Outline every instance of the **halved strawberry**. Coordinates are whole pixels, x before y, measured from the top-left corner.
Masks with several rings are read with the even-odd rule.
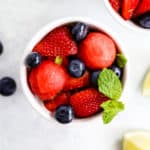
[[[33,69],[32,69],[31,73],[29,77],[29,82],[31,86],[32,91],[42,100],[46,100],[51,99],[62,90],[66,82],[67,78],[66,72],[64,70],[62,66],[58,65],[51,61],[47,60],[44,60],[40,65]]]
[[[110,3],[113,8],[116,12],[120,12],[119,11],[121,7],[121,0],[109,0]]]
[[[103,95],[97,91],[97,90],[93,88],[89,88],[89,89],[84,90],[74,94],[75,95],[72,95],[70,99],[70,103],[74,110],[76,117],[88,117],[92,115],[93,115],[101,110],[101,109],[100,105],[105,101],[109,99]]]
[[[54,112],[56,108],[61,105],[68,104],[69,104],[70,94],[68,93],[63,93],[59,94],[58,96],[55,96],[57,97],[52,100],[46,101],[45,100],[44,105],[48,110],[53,112],[53,110]]]
[[[141,0],[139,3],[139,4],[135,12],[135,16],[139,16],[150,11],[150,0]]]
[[[70,32],[67,26],[62,26],[57,28],[52,31],[41,40],[33,49],[33,51],[39,52],[42,56],[65,56],[77,54],[78,50],[76,42],[72,39]]]
[[[37,71],[37,69],[33,68],[29,74],[29,76],[28,80],[31,90],[34,94],[39,93],[39,89],[37,83],[36,77]]]
[[[139,2],[139,0],[123,0],[122,3],[122,16],[125,20],[129,20],[133,15],[134,12]]]
[[[49,97],[51,96],[50,93],[40,93],[38,84],[37,83],[37,75],[36,77],[37,73],[37,69],[33,68],[29,74],[29,83],[31,90],[33,93],[33,94],[37,95],[40,99],[41,100],[43,101],[48,100]]]
[[[70,76],[69,76],[67,81],[64,87],[65,92],[66,91],[70,90],[77,89],[88,86],[89,84],[90,79],[90,75],[88,71],[86,71],[82,77],[78,78],[74,78]]]
[[[103,33],[97,32],[90,32],[87,37],[81,42],[80,47],[79,55],[81,59],[85,64],[85,65],[91,69],[95,69],[95,70],[109,67],[110,66],[111,66],[115,59],[116,55],[116,49],[114,41],[108,36]]]
[[[55,62],[48,61],[44,61],[36,68],[38,68],[37,77],[37,81],[39,88],[40,93],[51,93],[51,98],[56,95],[56,94],[62,90],[65,84],[67,76],[65,71],[64,70],[62,66],[61,68],[61,66],[54,63]]]

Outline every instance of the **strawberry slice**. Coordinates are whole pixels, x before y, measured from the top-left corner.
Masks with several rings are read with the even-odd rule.
[[[76,42],[72,39],[70,32],[68,28],[69,27],[64,26],[63,27],[59,27],[55,29],[52,31],[41,40],[33,49],[33,51],[39,52],[42,56],[65,56],[77,54],[78,50]]]
[[[29,76],[28,80],[31,90],[34,94],[39,93],[39,89],[37,85],[36,75],[37,73],[37,69],[33,68],[29,74]]]
[[[45,100],[44,105],[48,110],[54,112],[52,111],[56,111],[54,110],[61,105],[68,104],[69,104],[69,102],[70,94],[68,93],[61,93],[60,95],[56,96],[56,98],[52,100],[46,101]]]
[[[121,0],[109,0],[110,3],[113,8],[116,12],[120,12],[119,11],[121,7]]]
[[[130,18],[132,17],[135,10],[139,2],[139,0],[123,0],[122,5],[122,17],[126,20],[132,19]]]
[[[29,74],[29,82],[28,80],[30,87],[30,88],[33,93],[33,94],[37,95],[40,99],[40,100],[45,101],[46,100],[51,96],[50,93],[40,93],[39,88],[37,82],[37,75],[36,77],[37,73],[37,69],[33,68]]]
[[[96,70],[106,68],[110,66],[111,66],[115,59],[116,55],[116,49],[114,41],[108,36],[103,33],[97,32],[90,32],[87,37],[81,42],[80,47],[79,55],[81,59],[86,65],[88,67],[91,69],[95,69]]]
[[[74,94],[75,95],[72,95],[70,99],[70,103],[72,106],[74,110],[76,117],[88,117],[95,114],[96,113],[100,111],[101,111],[100,105],[105,101],[109,99],[103,95],[97,91],[97,90],[93,88],[89,88],[89,89],[84,90]]]
[[[67,81],[64,87],[64,89],[65,91],[77,89],[88,86],[89,84],[90,76],[88,71],[86,71],[82,77],[78,78],[74,78],[70,76],[69,76]]]
[[[64,70],[61,66],[54,63],[55,62],[48,61],[44,61],[36,68],[38,69],[37,76],[37,81],[39,88],[40,93],[51,93],[51,98],[56,95],[56,94],[62,90],[65,84],[67,76]]]
[[[66,82],[67,78],[66,72],[64,70],[62,66],[55,64],[55,63],[48,60],[44,60],[40,65],[33,69],[32,70],[29,76],[29,81],[31,88],[31,89],[35,95],[37,95],[41,100],[45,100],[52,99],[58,93],[62,90]]]
[[[139,16],[146,13],[150,11],[150,0],[141,0],[135,12],[135,16]]]

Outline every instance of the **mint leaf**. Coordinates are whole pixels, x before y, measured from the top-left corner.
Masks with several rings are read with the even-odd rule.
[[[122,91],[122,87],[121,82],[118,77],[112,70],[108,69],[104,69],[99,75],[98,80],[98,88],[99,92],[103,93],[103,94],[111,99],[116,100],[120,98]]]
[[[117,56],[116,61],[119,67],[122,68],[124,67],[127,62],[127,60],[123,54],[117,54]]]
[[[119,101],[110,100],[108,101],[107,101],[103,103],[102,102],[101,108],[105,109],[104,110],[102,116],[104,124],[107,124],[111,122],[112,120],[119,112],[124,110],[124,104],[123,103]]]
[[[63,61],[63,58],[60,56],[56,56],[55,60],[55,64],[61,65]]]

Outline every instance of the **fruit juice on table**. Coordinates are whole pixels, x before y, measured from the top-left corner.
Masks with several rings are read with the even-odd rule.
[[[150,0],[121,0],[123,1],[119,0],[109,0],[110,3],[116,12],[120,14],[124,20],[130,20],[134,22],[134,23],[143,28],[150,28]]]
[[[122,80],[124,73],[124,68],[127,60],[121,52],[119,52],[115,43],[109,36],[102,32],[91,27],[86,24],[79,22],[75,23],[67,24],[56,28],[47,34],[40,42],[36,44],[31,53],[27,56],[26,60],[26,64],[28,72],[28,82],[31,90],[34,95],[38,97],[40,101],[42,101],[46,109],[54,115],[55,119],[61,123],[67,123],[71,122],[73,118],[85,118],[90,117],[98,113],[103,112],[103,119],[104,123],[109,123],[113,118],[116,114],[124,109],[124,105],[122,102],[118,101],[121,95],[122,91]]]

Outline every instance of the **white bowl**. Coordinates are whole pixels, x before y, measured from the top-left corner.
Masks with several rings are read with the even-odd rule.
[[[21,62],[20,71],[20,75],[21,83],[24,93],[31,104],[42,116],[50,121],[54,121],[53,117],[51,116],[49,111],[44,107],[42,102],[36,97],[32,93],[29,87],[27,80],[27,70],[24,62],[26,57],[32,50],[35,45],[46,35],[51,31],[57,27],[62,25],[74,22],[82,22],[86,23],[95,28],[104,32],[110,36],[111,37],[112,37],[116,44],[119,50],[123,53],[124,53],[121,42],[120,42],[119,38],[116,37],[115,38],[112,30],[108,29],[108,27],[100,22],[95,21],[91,19],[84,17],[68,17],[70,18],[65,18],[54,21],[53,21],[48,24],[37,33],[29,43],[23,54],[23,57]],[[123,81],[123,86],[126,79],[126,69],[125,67]],[[76,122],[82,120],[86,120],[84,119],[74,119],[77,120],[72,122]],[[92,118],[95,118],[95,115],[94,117],[90,117]],[[96,117],[99,116],[97,114]]]
[[[123,19],[120,14],[119,14],[114,10],[109,2],[109,0],[104,0],[104,3],[106,8],[113,17],[122,25],[126,27],[131,30],[141,33],[148,34],[150,34],[150,29],[146,29],[139,26],[132,22],[133,21],[128,20],[128,21]]]

